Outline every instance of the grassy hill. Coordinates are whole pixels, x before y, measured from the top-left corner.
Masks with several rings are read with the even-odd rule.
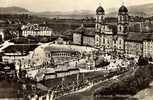
[[[148,87],[150,82],[152,82],[153,78],[153,65],[149,64],[148,65],[138,66],[137,67],[135,70],[131,71],[128,71],[130,72],[124,74],[118,78],[119,79],[109,84],[104,87],[100,87],[100,88],[96,90],[95,95],[105,96],[106,95],[133,95],[140,91],[140,90],[144,89]]]
[[[31,12],[27,10],[27,9],[19,7],[14,6],[12,7],[0,7],[0,14],[29,14]]]

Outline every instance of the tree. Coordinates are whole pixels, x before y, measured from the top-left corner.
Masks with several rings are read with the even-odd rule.
[[[138,60],[138,65],[147,65],[148,63],[148,58],[146,57],[140,56]]]
[[[152,57],[149,57],[149,61],[153,61]]]
[[[8,29],[4,30],[4,32],[5,36],[4,34],[4,40],[9,40],[11,37],[11,33],[10,35],[9,29]]]

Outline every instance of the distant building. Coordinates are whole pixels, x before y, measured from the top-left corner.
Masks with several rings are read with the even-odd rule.
[[[142,33],[140,33],[130,32],[125,40],[125,54],[128,55],[137,56],[138,57],[142,55],[143,51],[143,41],[144,37]]]
[[[77,45],[81,45],[82,43],[82,35],[79,33],[75,32],[73,35],[73,44]]]
[[[143,32],[144,33],[153,32],[153,23],[151,21],[147,20],[146,21],[134,22],[130,22],[129,25],[129,31],[132,32]]]
[[[53,31],[53,30],[49,28],[44,26],[40,26],[37,24],[29,24],[27,25],[23,25],[21,29],[22,29],[22,36],[26,36],[24,37],[31,36],[48,36],[46,37],[50,36],[49,37],[52,35]]]
[[[21,66],[22,67],[27,67],[30,63],[31,65],[31,60],[33,52],[33,50],[39,45],[28,45],[30,44],[25,45],[19,44],[14,44],[16,45],[11,45],[7,47],[4,49],[3,48],[2,55],[2,61],[5,63],[12,63],[16,64],[17,67]]]
[[[144,40],[143,43],[143,56],[146,57],[152,57],[153,59],[153,34],[148,34]]]
[[[87,46],[94,46],[95,42],[94,35],[95,34],[94,29],[93,27],[85,27],[83,24],[82,26],[76,29],[73,34],[73,44]]]
[[[93,47],[95,43],[93,42],[95,42],[94,33],[94,29],[90,28],[87,28],[85,33],[83,35],[83,45],[86,46],[92,46]]]
[[[125,54],[127,55],[131,55],[139,57],[139,56],[143,55],[145,57],[152,57],[153,59],[153,33],[149,33],[133,32],[129,32],[129,33],[125,40]]]
[[[142,26],[143,26],[143,22],[130,22],[129,27],[129,31],[132,32],[142,32],[144,30]]]
[[[70,41],[72,40],[68,39],[62,37],[58,37],[58,39],[57,37],[55,41],[52,42],[55,44],[66,44],[64,45],[69,44],[72,42]]]

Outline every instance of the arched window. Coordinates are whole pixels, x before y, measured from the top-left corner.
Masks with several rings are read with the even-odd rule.
[[[122,40],[120,38],[119,43],[120,44],[122,44]]]
[[[120,32],[122,29],[122,27],[120,25],[119,28]]]
[[[103,38],[103,44],[105,44],[105,38]]]

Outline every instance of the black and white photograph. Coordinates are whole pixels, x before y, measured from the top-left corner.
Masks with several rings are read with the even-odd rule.
[[[0,0],[0,100],[153,100],[153,0]]]

